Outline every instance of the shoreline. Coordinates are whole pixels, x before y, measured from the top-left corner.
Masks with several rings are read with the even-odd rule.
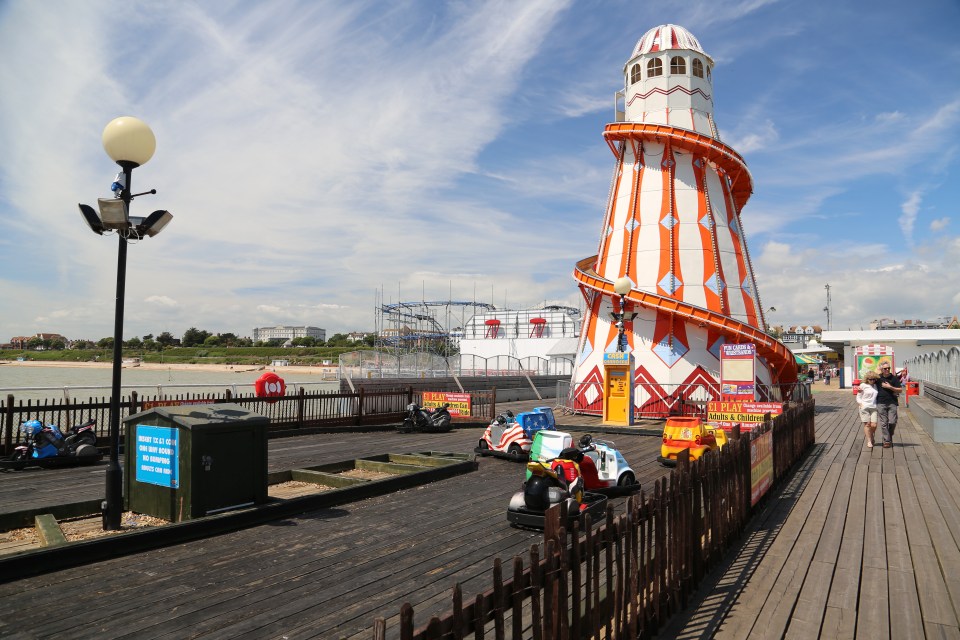
[[[206,372],[240,373],[261,371],[282,374],[301,374],[322,376],[326,378],[337,375],[338,369],[337,365],[305,366],[283,366],[277,367],[266,365],[255,366],[245,365],[213,364],[159,363],[152,363],[142,362],[134,366],[124,365],[123,368],[138,368],[144,370],[163,371],[172,370]],[[64,368],[103,369],[112,369],[112,362],[27,361],[7,360],[0,360],[0,366]]]

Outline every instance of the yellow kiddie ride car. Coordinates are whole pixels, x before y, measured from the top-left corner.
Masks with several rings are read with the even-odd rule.
[[[672,466],[677,465],[677,457],[680,452],[685,449],[689,450],[691,460],[696,460],[709,451],[721,449],[727,442],[726,434],[722,428],[703,423],[702,418],[692,417],[674,417],[668,419],[664,428],[661,450],[661,455],[657,458],[663,465]]]

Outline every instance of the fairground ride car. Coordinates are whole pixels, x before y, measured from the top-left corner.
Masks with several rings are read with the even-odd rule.
[[[527,460],[534,436],[541,431],[555,429],[552,413],[536,410],[522,413],[515,417],[510,411],[500,415],[487,427],[476,448],[475,452],[481,455],[491,455],[517,461],[523,461]]]
[[[579,464],[586,490],[611,495],[617,495],[640,489],[635,473],[613,442],[594,438],[588,434],[582,436],[576,446],[571,434],[560,431],[544,431],[536,434],[530,452],[531,461],[548,461],[558,456],[562,451],[575,446],[584,454],[584,458]]]
[[[696,460],[708,452],[721,449],[727,442],[726,434],[721,427],[704,423],[702,419],[697,417],[672,417],[667,420],[664,429],[661,450],[661,455],[657,458],[663,465],[672,466],[677,465],[677,456],[684,450],[689,450],[691,460]]]

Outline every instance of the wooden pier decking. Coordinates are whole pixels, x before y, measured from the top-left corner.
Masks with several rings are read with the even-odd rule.
[[[371,638],[374,616],[387,617],[389,638],[402,602],[412,603],[419,623],[448,610],[453,583],[460,582],[466,599],[489,588],[494,557],[506,562],[541,541],[539,534],[509,528],[505,518],[506,501],[520,483],[522,465],[484,457],[477,472],[393,494],[314,512],[212,538],[0,584],[0,637],[115,638]],[[817,444],[791,477],[770,498],[726,563],[713,572],[694,597],[699,596],[657,636],[664,638],[960,638],[957,609],[960,590],[960,446],[933,443],[902,408],[894,449],[865,449],[852,393],[817,385]],[[342,433],[271,440],[270,470],[403,450],[470,451],[482,431],[464,428],[447,434]],[[611,435],[647,487],[666,470],[654,461],[661,441],[650,435]],[[102,469],[77,472],[32,473],[22,492],[46,499],[81,477],[102,493]],[[28,615],[29,603],[57,602],[55,616]],[[15,495],[7,474],[0,478],[0,502]],[[595,418],[565,418],[581,427],[596,423]]]
[[[658,637],[681,638],[859,638],[882,639],[959,638],[960,564],[960,445],[934,443],[902,406],[893,449],[866,448],[852,392],[829,392],[817,392],[817,444],[812,452],[749,527],[742,546],[697,592],[701,598],[668,625]]]
[[[507,560],[541,542],[541,533],[510,528],[506,519],[506,504],[523,479],[523,464],[488,457],[480,459],[478,471],[415,488],[330,509],[323,509],[220,536],[0,584],[0,637],[113,638],[370,638],[375,616],[386,617],[394,638],[401,605],[409,601],[422,621],[449,610],[453,584],[460,581],[466,595],[489,590],[494,557]],[[440,434],[399,434],[395,432],[301,436],[270,441],[270,469],[315,465],[390,451],[472,451],[483,431],[475,428]],[[610,435],[633,466],[641,482],[648,485],[668,471],[656,462],[661,438],[649,435]],[[48,499],[51,491],[36,485],[55,482],[61,471],[33,474],[23,490]],[[57,616],[23,615],[37,598],[56,603]],[[96,487],[84,491],[102,492],[103,470],[98,477],[87,471]],[[0,482],[19,477],[8,473]]]

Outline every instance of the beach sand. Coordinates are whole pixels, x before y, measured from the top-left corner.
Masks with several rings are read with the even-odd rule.
[[[271,371],[279,374],[316,375],[329,379],[337,375],[338,367],[334,365],[304,366],[279,366],[281,367],[218,364],[151,363],[141,361],[136,367],[145,370],[182,370],[191,371],[222,372]],[[31,361],[0,360],[0,365],[7,366],[70,368],[85,368],[108,369],[112,368],[112,362]],[[127,363],[124,368],[131,367]]]

